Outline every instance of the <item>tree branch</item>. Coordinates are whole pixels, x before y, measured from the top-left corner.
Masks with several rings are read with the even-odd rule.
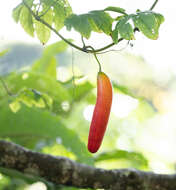
[[[97,168],[92,167],[87,165],[76,163],[76,162],[64,157],[57,157],[49,155],[31,151],[13,143],[2,140],[0,140],[0,167],[17,170],[18,172],[22,172],[24,175],[28,174],[40,177],[44,179],[57,185],[64,185],[77,187],[82,188],[100,188],[116,190],[128,190],[126,189],[135,190],[149,189],[152,190],[176,190],[176,175],[157,174],[150,172],[146,172],[135,170],[130,169],[108,170]]]

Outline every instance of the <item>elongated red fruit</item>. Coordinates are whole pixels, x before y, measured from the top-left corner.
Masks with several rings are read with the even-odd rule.
[[[97,98],[90,127],[88,141],[88,150],[92,153],[93,153],[97,152],[102,142],[107,125],[109,118],[111,108],[112,100],[112,86],[110,81],[108,77],[105,73],[101,72],[99,72],[97,78]]]

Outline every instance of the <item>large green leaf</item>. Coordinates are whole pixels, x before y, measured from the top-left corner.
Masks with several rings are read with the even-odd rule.
[[[32,71],[42,73],[48,75],[54,79],[56,80],[56,60],[54,56],[66,50],[67,46],[67,45],[64,41],[60,41],[48,46],[44,49],[42,57],[36,61],[32,67]]]
[[[114,31],[113,32],[113,33],[117,33],[117,30],[119,35],[120,33],[120,36],[124,39],[128,40],[132,40],[134,39],[134,35],[133,28],[131,24],[131,20],[132,21],[130,16],[125,16],[121,18],[117,23]],[[115,41],[114,39],[115,43],[117,43],[116,39]]]
[[[163,22],[164,22],[164,18],[163,15],[162,15],[158,13],[154,13],[156,21],[158,26],[157,25],[158,29]]]
[[[44,108],[46,107],[50,110],[51,107],[53,102],[51,97],[50,97],[46,94],[41,93],[33,89],[29,89],[23,88],[18,94],[18,95],[13,98],[11,104],[10,102],[9,106],[14,113],[15,113],[20,110],[21,106],[21,102],[29,107],[35,106],[40,108]]]
[[[12,16],[16,23],[18,23],[20,17],[21,9],[23,8],[23,4],[21,3],[15,7],[12,12]]]
[[[73,14],[69,16],[65,21],[65,25],[67,28],[67,30],[71,30],[72,27],[77,31],[83,36],[87,38],[89,38],[91,33],[91,26],[88,20],[87,14],[86,16],[85,14],[79,15]]]
[[[64,87],[68,90],[69,94],[71,94],[74,102],[77,101],[79,101],[84,97],[94,88],[92,84],[88,81],[85,82],[77,85],[74,85],[73,79],[72,79],[68,81],[63,83]]]
[[[114,82],[112,82],[114,89],[116,89],[122,93],[137,99],[142,99],[142,97],[138,97],[137,95],[134,95],[136,94],[132,92],[129,88],[129,87],[122,85],[120,85]]]
[[[77,86],[75,86],[75,94],[74,101],[79,101],[84,97],[87,95],[88,95],[89,92],[93,89],[93,85],[89,82],[88,81],[84,83]],[[74,89],[74,86],[73,87]]]
[[[63,124],[62,119],[46,111],[43,111],[39,109],[22,106],[22,108],[17,113],[13,113],[8,107],[7,101],[5,104],[0,104],[0,110],[1,108],[0,117],[0,132],[1,130],[0,137],[3,138],[9,138],[17,143],[19,143],[26,146],[35,143],[39,142],[39,140],[51,140],[56,141],[56,139],[60,139],[60,143],[70,151],[74,153],[78,161],[83,163],[92,164],[92,159],[90,154],[89,154],[85,145],[79,138],[77,134],[73,130],[69,129]]]
[[[32,68],[32,71],[35,72],[43,73],[43,74],[47,75],[56,80],[56,61],[55,57],[51,56],[42,56],[41,59],[37,60],[34,64]]]
[[[71,98],[67,90],[59,83],[54,79],[44,74],[31,72],[27,72],[25,73],[21,73],[17,74],[15,73],[8,76],[10,77],[6,78],[6,82],[9,88],[12,92],[16,94],[17,93],[23,88],[32,89],[39,91],[39,92],[48,94],[51,97],[58,102],[69,101],[71,100]]]
[[[108,13],[106,13],[103,11],[92,11],[86,14],[77,15],[73,14],[68,17],[65,21],[65,25],[69,31],[72,27],[73,28],[77,31],[83,36],[87,38],[89,38],[91,34],[91,31],[100,32],[104,32],[104,33],[109,35],[111,33],[112,23],[113,20]]]
[[[33,66],[33,71],[35,71],[40,72],[49,76],[56,80],[57,76],[56,70],[56,66],[57,62],[55,57],[54,56],[50,57],[49,56],[47,57],[46,55],[45,59],[46,58],[44,61],[44,57],[41,57],[43,58],[35,62],[35,64]]]
[[[35,20],[35,30],[38,38],[42,44],[46,44],[48,41],[50,37],[50,34],[51,32],[49,28],[40,22]],[[46,13],[44,13],[44,15],[40,18],[42,19],[50,25],[52,24],[53,20],[53,12],[51,8],[49,10],[48,9]],[[43,12],[42,12],[38,14],[43,14]]]
[[[57,1],[53,6],[54,16],[54,22],[56,29],[56,30],[60,30],[64,25],[64,22],[65,20],[72,12],[71,6],[69,4],[67,0],[59,0],[61,1]]]
[[[99,32],[103,32],[108,35],[111,33],[112,28],[112,24],[113,20],[108,13],[107,13],[103,11],[92,11],[88,13],[89,20],[93,20],[91,21],[94,22],[99,31]],[[91,29],[94,31],[94,28]],[[95,31],[97,31],[96,29]]]
[[[49,0],[51,1],[46,0],[42,0],[42,2],[45,6],[45,8],[46,10],[50,8],[52,8],[53,12],[53,20],[56,30],[60,30],[64,25],[64,21],[66,17],[67,18],[71,13],[72,15],[72,9],[68,1],[69,0]],[[42,11],[45,13],[45,10]]]
[[[59,41],[57,42],[52,44],[48,46],[44,49],[43,56],[54,56],[64,51],[65,51],[68,46],[69,45],[65,42],[63,41]]]
[[[33,4],[34,0],[24,0],[29,7],[31,8]]]
[[[156,40],[158,37],[158,31],[161,24],[164,20],[164,17],[160,14],[155,13],[151,11],[147,11],[143,12],[140,12],[132,16],[133,22],[134,20],[135,27],[136,27],[147,37],[151,39]]]
[[[28,7],[27,9],[24,5],[21,9],[20,14],[20,22],[22,26],[27,33],[33,37],[34,35],[34,30],[32,16],[28,9]],[[16,19],[18,22],[17,16]]]

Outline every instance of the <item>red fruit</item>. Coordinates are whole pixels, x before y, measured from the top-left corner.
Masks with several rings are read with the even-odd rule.
[[[92,153],[93,153],[97,152],[102,142],[107,125],[110,113],[112,101],[112,86],[110,81],[108,77],[105,73],[101,72],[99,72],[97,78],[97,98],[90,127],[88,141],[88,150]]]

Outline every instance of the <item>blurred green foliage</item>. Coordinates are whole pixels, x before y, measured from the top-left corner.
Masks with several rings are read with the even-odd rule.
[[[12,141],[33,150],[55,155],[65,156],[76,161],[87,164],[105,168],[132,167],[134,168],[148,170],[149,166],[147,159],[142,153],[135,151],[135,148],[129,151],[118,148],[117,140],[121,137],[121,133],[125,133],[123,126],[125,121],[117,117],[112,112],[107,131],[100,151],[95,156],[89,153],[86,148],[89,126],[90,123],[85,119],[85,109],[89,106],[95,104],[96,98],[96,84],[84,78],[84,75],[74,76],[72,72],[67,80],[62,81],[58,79],[58,73],[59,65],[57,62],[56,55],[66,50],[67,46],[63,41],[45,47],[41,57],[37,59],[29,69],[24,71],[12,72],[5,76],[1,77],[0,98],[0,138]],[[138,106],[129,115],[125,120],[127,124],[131,117],[136,118],[138,121],[143,120],[155,113],[151,105],[142,97],[137,95],[126,86],[119,85],[113,80],[114,94],[121,93],[139,101]],[[27,188],[28,185],[35,182],[35,179],[31,181],[16,174],[8,171],[4,172],[0,169],[2,173],[0,177],[0,189],[5,190],[13,188],[18,190]],[[44,182],[48,189],[67,189],[64,187],[59,187],[51,186]],[[126,138],[133,139],[129,130]],[[70,64],[64,66],[66,70],[70,70]],[[131,144],[135,145],[132,139]],[[36,178],[36,182],[41,180]],[[147,113],[144,112],[148,109]]]

